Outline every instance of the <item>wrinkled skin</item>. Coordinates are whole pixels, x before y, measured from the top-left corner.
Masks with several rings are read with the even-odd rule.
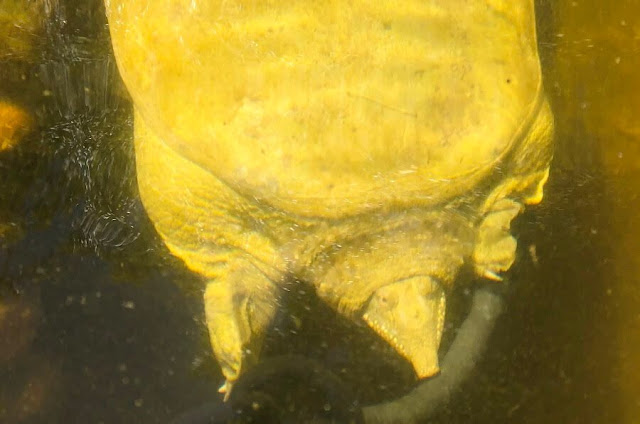
[[[497,280],[514,262],[516,242],[509,232],[511,220],[528,204],[540,202],[551,159],[552,118],[542,90],[535,38],[532,2],[411,1],[407,2],[278,2],[158,0],[106,0],[117,63],[136,105],[135,136],[138,184],[145,208],[170,250],[207,281],[204,296],[206,318],[213,350],[227,381],[221,391],[228,393],[234,381],[259,358],[262,341],[278,309],[284,283],[294,277],[312,285],[321,299],[352,320],[363,320],[412,364],[419,379],[438,373],[438,352],[445,314],[445,296],[463,262],[471,263],[479,276]]]

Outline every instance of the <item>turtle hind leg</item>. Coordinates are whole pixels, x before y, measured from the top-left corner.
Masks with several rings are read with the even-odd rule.
[[[216,278],[208,282],[204,293],[205,315],[212,347],[226,381],[220,389],[227,399],[234,383],[240,374],[257,362],[264,338],[265,333],[277,311],[277,301],[280,291],[276,284],[255,265],[249,259],[235,258],[227,263]]]

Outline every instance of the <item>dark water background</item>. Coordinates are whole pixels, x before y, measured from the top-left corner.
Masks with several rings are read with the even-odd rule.
[[[221,376],[212,357],[203,320],[200,282],[170,255],[155,234],[137,197],[132,146],[131,103],[117,76],[101,1],[44,1],[52,9],[39,36],[34,38],[37,48],[26,57],[0,56],[0,96],[24,107],[34,116],[35,128],[16,149],[0,153],[0,219],[12,225],[0,238],[0,300],[14,308],[0,323],[0,351],[16,353],[0,359],[0,423],[165,423],[181,413],[216,398]],[[614,66],[640,54],[638,6],[630,0],[611,7],[597,2],[537,2],[540,53],[557,127],[557,152],[543,203],[530,209],[513,225],[519,241],[518,259],[509,276],[505,310],[474,373],[431,422],[438,423],[640,423],[640,373],[635,366],[639,335],[637,245],[638,161],[633,159],[640,134],[631,123],[626,138],[606,127],[606,113],[594,106],[610,98],[616,79],[628,77]],[[266,356],[295,351],[317,360],[354,388],[362,403],[392,399],[411,388],[411,369],[363,327],[341,321],[303,289],[297,289],[267,342]],[[448,338],[464,314],[472,281],[464,281],[450,301]],[[623,116],[627,98],[618,96],[615,105]]]

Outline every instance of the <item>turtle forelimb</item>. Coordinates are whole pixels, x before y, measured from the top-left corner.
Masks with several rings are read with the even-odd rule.
[[[503,198],[495,203],[492,208],[485,216],[478,227],[476,243],[473,254],[473,259],[476,272],[479,276],[492,280],[502,281],[501,273],[508,270],[515,260],[517,242],[510,232],[511,221],[522,211],[523,207],[521,203],[508,198]]]
[[[207,284],[204,295],[206,321],[213,350],[226,381],[218,391],[224,394],[225,401],[229,398],[233,385],[241,374],[257,362],[266,330],[276,312],[278,288],[256,267],[248,261],[235,261],[228,265],[220,276]]]

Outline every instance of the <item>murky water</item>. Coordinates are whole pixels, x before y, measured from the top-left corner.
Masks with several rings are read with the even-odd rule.
[[[18,145],[0,152],[0,423],[166,423],[182,413],[214,400],[222,377],[210,349],[203,318],[200,281],[166,251],[145,214],[137,194],[132,149],[132,106],[116,72],[101,1],[43,1],[49,10],[32,21],[20,14],[22,32],[11,32],[16,41],[0,53],[0,100],[28,112],[30,129]],[[556,120],[556,153],[543,204],[528,209],[514,224],[520,247],[505,293],[506,308],[495,327],[485,353],[472,374],[430,421],[441,423],[640,423],[640,225],[637,217],[640,206],[640,94],[640,4],[631,0],[608,3],[593,0],[557,2],[547,0],[537,2],[538,35],[545,82]],[[412,389],[412,370],[366,328],[342,320],[304,289],[297,289],[267,342],[265,357],[293,352],[314,360],[335,373],[362,405],[392,399]],[[473,281],[464,281],[450,301],[448,342],[466,312]],[[0,25],[4,25],[2,12],[24,6],[21,0],[0,2]]]

